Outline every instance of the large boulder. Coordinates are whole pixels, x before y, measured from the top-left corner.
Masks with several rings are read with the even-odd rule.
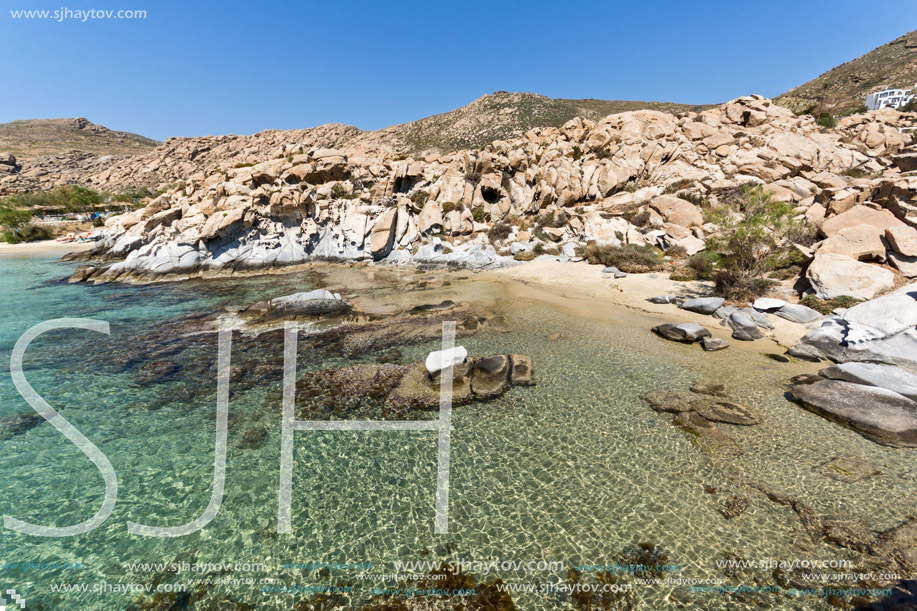
[[[680,323],[676,324],[669,323],[653,327],[653,331],[666,339],[683,342],[690,343],[696,342],[711,336],[711,332],[701,325],[693,323]]]
[[[796,385],[791,388],[792,397],[811,411],[842,424],[881,444],[896,447],[917,447],[917,402],[894,392],[882,388],[829,379],[813,383]]]
[[[888,228],[905,224],[885,209],[877,209],[863,205],[857,205],[847,211],[827,219],[821,226],[822,233],[828,237],[834,236],[844,229],[864,225],[870,225],[884,232]]]
[[[704,223],[703,215],[698,207],[686,200],[670,195],[661,195],[652,200],[651,207],[662,216],[665,222],[684,227],[689,227],[699,226]]]
[[[708,420],[715,422],[746,426],[755,425],[761,423],[761,418],[758,412],[748,406],[728,401],[721,400],[719,401],[701,401],[693,404],[694,411]]]
[[[396,232],[398,213],[398,208],[391,208],[379,218],[373,226],[369,239],[369,248],[373,258],[377,260],[386,257],[391,251],[394,243]]]
[[[882,239],[884,231],[867,223],[850,227],[845,227],[832,236],[826,239],[818,246],[817,253],[830,253],[844,255],[859,260],[884,259],[886,249]]]
[[[819,372],[821,376],[826,378],[882,388],[902,395],[917,402],[917,375],[902,368],[890,365],[871,363],[848,362],[829,367]]]
[[[917,283],[913,283],[876,299],[855,305],[841,314],[828,317],[819,328],[808,333],[796,347],[810,353],[814,351],[836,362],[873,362],[899,365],[917,371]]]
[[[887,228],[885,231],[885,238],[893,249],[896,252],[907,257],[917,257],[917,230],[913,227],[901,225]]]
[[[708,315],[712,314],[722,306],[725,301],[725,298],[713,297],[707,298],[697,298],[684,301],[679,307],[686,310],[694,312]]]
[[[877,295],[894,287],[895,273],[889,270],[875,265],[860,262],[846,255],[818,252],[807,270],[807,278],[815,290],[818,297],[822,299],[832,299],[843,296],[849,296],[862,299],[872,299]]]
[[[726,324],[733,330],[732,338],[743,341],[752,341],[757,339],[761,339],[763,335],[756,322],[749,313],[742,310],[739,310],[729,315],[725,320]]]

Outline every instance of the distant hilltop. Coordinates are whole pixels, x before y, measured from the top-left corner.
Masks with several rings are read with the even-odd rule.
[[[85,118],[62,118],[60,119],[41,119],[21,120],[0,124],[0,152],[11,153],[20,159],[32,159],[45,155],[73,151],[102,155],[117,154],[139,154],[147,152],[159,145],[158,141],[132,133],[111,130],[103,126],[94,124]]]
[[[865,109],[867,95],[886,87],[909,89],[917,82],[917,29],[877,48],[868,53],[834,68],[812,80],[777,97],[776,102],[798,113],[819,114],[823,112],[838,115],[845,115]]]

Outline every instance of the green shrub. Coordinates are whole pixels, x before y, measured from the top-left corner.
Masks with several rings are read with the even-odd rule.
[[[486,213],[483,208],[477,208],[472,211],[473,220],[478,223],[483,223],[486,219]]]
[[[4,231],[2,235],[3,241],[12,244],[16,244],[22,242],[26,242],[52,239],[54,234],[45,226],[27,224],[15,229],[8,229]]]
[[[332,197],[336,199],[343,199],[348,198],[349,194],[347,188],[342,184],[338,183],[338,184],[333,185],[331,192]]]
[[[628,244],[620,247],[591,243],[577,249],[577,255],[583,257],[591,264],[616,267],[622,271],[629,273],[644,273],[661,269],[665,263],[660,251],[653,247],[645,245]]]
[[[828,300],[819,299],[816,295],[808,295],[799,301],[799,303],[815,310],[824,315],[830,314],[834,309],[841,308],[848,308],[862,302],[862,300],[849,296],[840,296],[836,298]]]
[[[133,207],[139,206],[145,199],[155,197],[153,192],[149,189],[145,187],[137,187],[129,186],[110,194],[105,198],[109,201],[129,204]]]
[[[837,121],[835,116],[829,113],[820,113],[817,118],[816,121],[818,125],[825,128],[832,129],[837,126]]]
[[[498,222],[489,230],[488,235],[489,241],[494,242],[504,240],[512,233],[512,226],[503,222]]]
[[[716,256],[706,251],[701,251],[692,256],[688,260],[687,265],[693,272],[696,279],[703,280],[713,280],[716,272]]]
[[[814,240],[814,231],[805,221],[795,221],[792,206],[773,200],[772,193],[759,186],[744,186],[733,191],[724,198],[724,203],[711,212],[713,220],[719,227],[719,234],[707,240],[707,253],[716,259],[717,267],[714,277],[717,294],[727,298],[741,300],[754,298],[767,291],[775,283],[768,276],[776,270],[800,263],[801,254],[791,244]]]
[[[30,221],[33,214],[29,211],[0,205],[0,225],[8,229],[14,230]]]
[[[104,195],[91,189],[74,185],[66,185],[54,188],[50,191],[28,193],[9,196],[0,202],[0,206],[23,209],[39,207],[45,208],[48,212],[71,213],[80,213],[89,211],[104,201]]]
[[[574,161],[580,160],[583,156],[583,152],[580,146],[574,146],[572,150],[572,157]]]
[[[843,175],[853,178],[868,178],[872,175],[860,166],[856,166],[848,169],[842,172]]]
[[[482,176],[480,172],[467,172],[464,176],[465,180],[472,183],[476,184],[480,182]]]
[[[419,208],[425,204],[429,198],[429,193],[424,190],[417,190],[411,194],[410,198],[413,204]]]
[[[518,261],[530,261],[536,258],[536,253],[532,251],[519,251],[513,255],[514,259]]]

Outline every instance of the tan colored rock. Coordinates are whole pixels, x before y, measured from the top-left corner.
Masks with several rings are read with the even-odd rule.
[[[862,224],[844,228],[822,242],[817,249],[816,253],[831,253],[845,255],[860,260],[867,260],[871,259],[884,260],[886,248],[882,240],[883,231],[871,225]]]
[[[818,297],[822,299],[832,299],[844,296],[848,296],[863,299],[871,299],[892,288],[895,282],[895,273],[880,266],[864,263],[844,255],[828,253],[817,254],[807,270],[807,278],[815,290]]]
[[[435,202],[427,202],[421,212],[418,222],[418,229],[421,234],[435,233],[443,229],[443,217],[442,210],[439,204]]]
[[[379,217],[373,226],[369,239],[369,250],[375,259],[383,258],[390,253],[395,240],[396,230],[397,226],[398,212],[398,208],[392,208]]]
[[[907,257],[917,257],[917,229],[904,225],[899,225],[886,228],[885,233],[885,237],[894,251]]]
[[[703,215],[699,209],[695,205],[688,201],[671,195],[662,195],[653,199],[650,206],[660,214],[665,222],[671,223],[689,228],[703,224]]]
[[[205,240],[214,238],[221,234],[225,234],[233,232],[237,228],[242,227],[245,210],[241,208],[237,208],[230,210],[217,212],[209,218],[201,230],[201,238]]]
[[[829,237],[836,234],[842,229],[863,224],[871,225],[883,231],[890,227],[903,225],[903,223],[886,210],[880,210],[864,205],[858,205],[843,213],[829,218],[824,221],[820,228],[823,234]]]

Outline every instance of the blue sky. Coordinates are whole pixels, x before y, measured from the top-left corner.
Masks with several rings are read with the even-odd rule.
[[[553,97],[660,100],[713,104],[752,92],[773,96],[917,27],[917,2],[779,2],[677,2],[645,1],[547,2],[455,1],[397,2],[340,0],[183,2],[172,0],[3,0],[0,28],[0,123],[16,119],[85,116],[93,122],[157,138],[231,133],[246,134],[269,128],[292,129],[339,121],[370,130],[450,110],[496,90],[531,91]],[[70,20],[12,19],[11,9],[146,9],[146,20]]]

